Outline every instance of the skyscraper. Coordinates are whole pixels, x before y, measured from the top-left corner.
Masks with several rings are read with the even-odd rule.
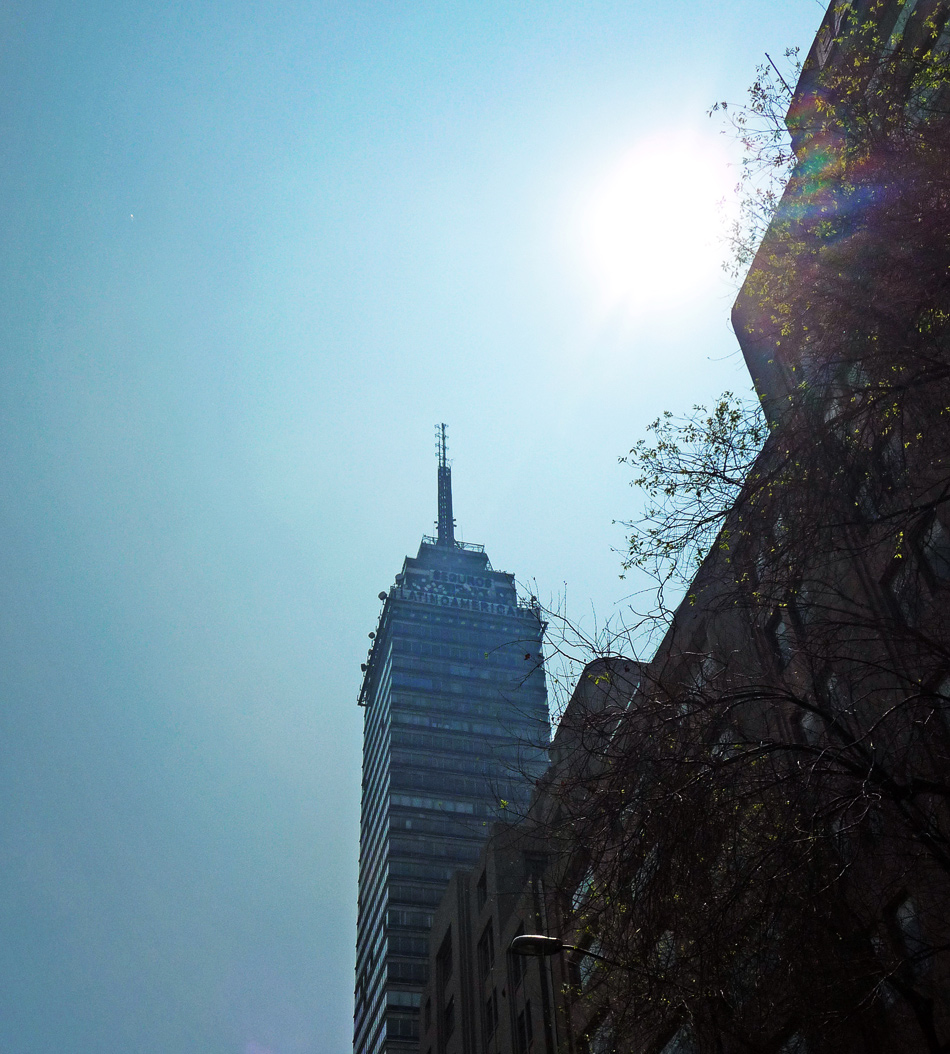
[[[513,574],[493,570],[483,546],[455,541],[450,469],[443,425],[438,427],[438,536],[423,538],[416,558],[407,558],[388,593],[380,593],[383,606],[364,673],[359,703],[365,706],[354,1037],[355,1054],[376,1054],[415,1051],[419,1032],[420,994],[426,981],[429,931],[433,912],[454,869],[473,864],[495,818],[515,814],[527,803],[532,781],[545,767],[549,725],[541,649],[543,627],[537,602],[518,599]]]

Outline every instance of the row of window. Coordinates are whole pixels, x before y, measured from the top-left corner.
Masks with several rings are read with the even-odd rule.
[[[435,714],[409,713],[398,711],[392,714],[392,721],[397,724],[453,731],[458,731],[496,737],[506,737],[510,735],[510,730],[497,723],[490,724],[482,722],[454,719]]]
[[[446,642],[477,643],[491,637],[497,642],[501,635],[503,644],[511,641],[512,620],[504,621],[474,617],[467,613],[461,616],[454,612],[443,615],[435,608],[406,608],[399,611],[399,619],[412,623],[403,626],[401,635],[427,638]],[[519,622],[525,621],[527,615],[533,615],[530,609],[519,609],[516,617]],[[531,620],[533,629],[538,624],[535,615]]]
[[[411,861],[394,860],[389,863],[389,874],[394,878],[417,878],[433,882],[440,881],[447,884],[451,878],[455,868],[425,863],[418,863]]]
[[[402,855],[411,857],[444,858],[457,865],[473,863],[477,859],[481,849],[481,841],[473,844],[471,837],[466,841],[455,838],[448,840],[393,838],[390,843],[392,856]],[[463,829],[456,832],[462,834],[468,833]]]
[[[428,939],[424,937],[397,935],[390,935],[388,939],[388,950],[390,954],[428,957]]]
[[[428,756],[435,757],[441,752],[448,756],[471,755],[472,749],[472,742],[471,738],[446,734],[431,734],[399,728],[394,728],[391,733],[391,742],[393,746],[424,750],[428,752]],[[519,744],[512,745],[510,741],[490,744],[492,758],[516,761],[520,757],[521,749]]]
[[[394,791],[427,791],[444,792],[481,798],[487,797],[492,781],[489,777],[476,777],[446,772],[429,772],[422,769],[409,769],[395,768],[391,775],[391,786]],[[503,778],[499,772],[498,779]]]
[[[517,684],[524,671],[519,669],[518,674],[488,663],[486,659],[472,663],[464,663],[428,658],[405,656],[394,661],[394,684],[398,685],[402,683],[404,670],[420,675],[431,674],[437,678],[447,677],[459,681],[487,681],[491,682]]]
[[[395,814],[391,816],[390,831],[397,831],[409,830],[421,833],[454,836],[469,835],[475,825],[480,828],[484,827],[485,820],[474,821],[466,819],[466,814],[453,815],[446,818],[427,816],[406,817]]]
[[[497,770],[499,764],[492,758],[474,758],[469,755],[462,756],[445,754],[434,756],[430,753],[423,753],[393,750],[391,756],[393,766],[413,766],[431,771],[447,771],[482,775],[491,774]]]
[[[421,886],[416,884],[390,883],[388,888],[390,901],[403,905],[422,905],[436,907],[440,902],[445,889],[440,886]]]
[[[406,1008],[419,1008],[421,1004],[421,993],[401,990],[395,990],[391,989],[387,991],[387,1004],[390,1006],[396,1006]]]
[[[478,666],[490,665],[493,669],[502,668],[523,671],[526,661],[539,659],[539,645],[535,642],[516,642],[509,645],[483,647],[406,639],[396,642],[394,647],[399,655],[410,655],[425,658],[455,661]]]
[[[424,912],[392,908],[387,912],[387,926],[392,927],[398,927],[418,929],[427,929],[431,928],[433,917],[432,912]]]
[[[417,809],[427,809],[444,813],[453,813],[467,815],[475,815],[476,811],[482,812],[477,803],[467,801],[461,801],[449,798],[436,798],[393,793],[390,797],[391,805]]]
[[[418,1016],[413,1016],[398,1014],[388,1014],[386,1018],[386,1038],[419,1039],[419,1025]]]
[[[414,711],[448,717],[464,715],[478,718],[496,720],[506,725],[513,718],[512,709],[520,718],[523,712],[522,700],[519,696],[517,707],[513,707],[511,702],[503,698],[496,690],[474,694],[467,692],[462,699],[441,699],[401,692],[393,700],[393,712]]]
[[[389,982],[401,984],[421,986],[426,984],[428,980],[428,966],[427,962],[396,960],[388,960],[387,965],[387,978]]]

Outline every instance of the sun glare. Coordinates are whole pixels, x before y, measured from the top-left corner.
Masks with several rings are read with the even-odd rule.
[[[605,311],[624,310],[635,316],[660,308],[690,310],[690,298],[716,285],[724,249],[720,239],[725,223],[721,201],[728,196],[730,181],[727,154],[719,139],[690,132],[652,136],[634,145],[594,187],[581,213],[580,232],[586,258]]]

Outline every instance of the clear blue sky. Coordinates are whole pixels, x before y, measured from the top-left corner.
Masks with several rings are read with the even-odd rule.
[[[623,613],[616,520],[637,512],[618,460],[654,416],[747,384],[728,325],[731,290],[717,275],[682,218],[713,179],[698,160],[715,128],[704,113],[715,99],[739,99],[765,52],[809,43],[824,11],[816,0],[640,3],[599,2],[193,2],[14,0],[0,11],[0,230],[0,481],[0,816],[0,1049],[5,1054],[314,1054],[347,1051],[350,1040],[360,754],[359,669],[384,589],[436,517],[432,423],[449,421],[459,530],[549,601],[565,592],[575,617]],[[616,203],[617,173],[627,172],[634,202]]]

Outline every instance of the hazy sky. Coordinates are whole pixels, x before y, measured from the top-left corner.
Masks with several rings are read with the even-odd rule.
[[[618,461],[654,415],[748,385],[728,325],[731,289],[716,273],[712,201],[730,181],[708,105],[741,96],[764,52],[809,43],[824,11],[816,0],[636,3],[501,2],[64,2],[14,0],[0,11],[1,432],[0,745],[0,1053],[15,1054],[343,1054],[350,1044],[360,756],[359,670],[384,590],[435,519],[434,421],[448,421],[459,531],[548,602],[566,593],[574,617],[623,615],[617,520],[635,515],[636,498]]]

